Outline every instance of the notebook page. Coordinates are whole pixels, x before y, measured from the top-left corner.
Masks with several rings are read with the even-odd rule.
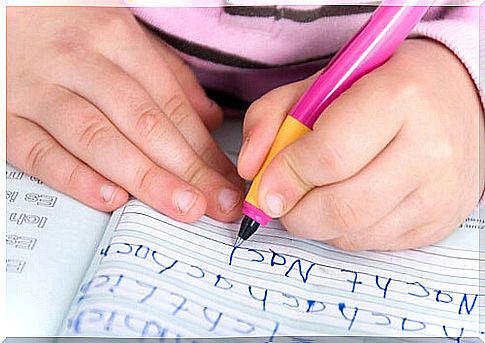
[[[7,336],[51,336],[55,334],[78,288],[108,221],[110,215],[93,210],[46,186],[39,180],[15,169],[7,164],[6,173],[6,271]]]
[[[231,247],[240,223],[223,224],[206,217],[193,224],[177,223],[135,200],[131,201],[113,215],[89,272],[61,329],[62,335],[161,337],[262,336],[271,341],[277,335],[359,334],[397,336],[476,336],[479,330],[479,274],[478,233],[484,222],[474,217],[446,241],[431,247],[400,252],[376,252],[350,253],[337,250],[323,243],[291,237],[275,222],[262,229],[239,249]]]

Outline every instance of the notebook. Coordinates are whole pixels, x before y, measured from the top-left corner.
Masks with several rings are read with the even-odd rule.
[[[397,252],[344,252],[320,242],[293,237],[275,220],[239,248],[232,248],[240,223],[222,223],[206,217],[189,224],[183,224],[162,215],[134,198],[111,215],[95,211],[45,186],[38,180],[7,166],[7,300],[8,336],[145,337],[261,337],[270,342],[281,336],[360,335],[427,337],[475,337],[481,333],[480,316],[480,232],[485,226],[478,207],[448,239],[429,247]],[[233,138],[238,126],[219,136],[222,141],[240,141]],[[226,149],[233,157],[238,148],[225,145]]]

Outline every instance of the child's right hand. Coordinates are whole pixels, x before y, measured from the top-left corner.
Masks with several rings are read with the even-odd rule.
[[[161,42],[141,27],[127,8],[9,8],[7,15],[7,158],[10,163],[28,173],[39,178],[49,185],[99,210],[110,211],[120,206],[127,200],[128,192],[165,214],[184,222],[193,221],[205,213],[219,220],[230,221],[240,215],[241,183],[235,168],[213,141],[206,126],[212,128],[221,122],[221,110],[206,95],[187,66]]]

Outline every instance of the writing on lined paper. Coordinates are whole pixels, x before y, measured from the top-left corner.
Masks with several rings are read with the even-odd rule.
[[[95,265],[80,288],[65,325],[65,333],[75,335],[102,335],[152,337],[261,336],[270,340],[277,335],[358,334],[397,336],[440,336],[455,337],[476,336],[479,331],[479,251],[441,245],[401,252],[381,252],[347,253],[317,242],[292,237],[275,224],[261,230],[240,248],[232,246],[239,224],[223,224],[205,217],[196,223],[181,225],[133,199],[113,216],[97,254]]]

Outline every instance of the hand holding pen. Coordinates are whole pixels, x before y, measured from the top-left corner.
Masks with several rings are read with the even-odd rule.
[[[479,126],[480,105],[472,82],[459,60],[443,46],[430,40],[409,40],[387,61],[425,12],[427,7],[411,7],[398,27],[396,18],[403,7],[380,7],[366,25],[344,48],[320,76],[280,88],[267,94],[248,110],[244,126],[245,140],[238,163],[239,173],[251,180],[259,169],[265,170],[258,175],[247,198],[244,211],[248,217],[244,220],[237,244],[261,224],[265,224],[272,217],[281,218],[285,227],[294,234],[327,241],[336,246],[349,250],[376,249],[399,249],[429,244],[441,239],[457,227],[472,209],[479,197],[477,161],[468,157],[478,152],[479,132],[463,141],[471,127],[458,124],[463,117],[456,114],[465,111],[467,124]],[[280,126],[280,131],[273,145],[277,151],[270,152],[262,168],[263,161]],[[379,15],[392,15],[377,24],[386,24],[375,31]],[[451,201],[444,192],[456,193],[460,199]],[[471,194],[464,203],[464,194]],[[465,165],[469,168],[467,172],[462,172]]]

